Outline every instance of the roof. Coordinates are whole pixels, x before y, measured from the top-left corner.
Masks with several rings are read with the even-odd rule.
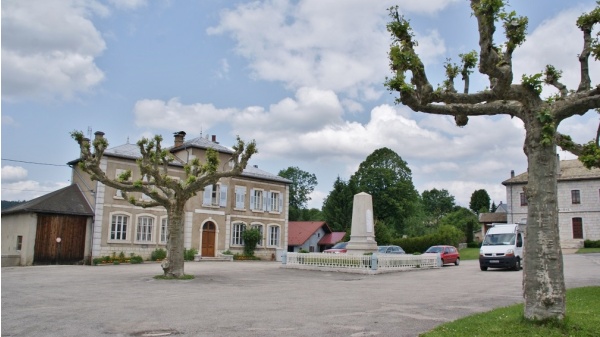
[[[94,214],[91,207],[83,195],[78,185],[74,184],[39,197],[2,211],[2,215],[33,212],[31,213],[39,213],[62,214],[70,215],[93,216]]]
[[[171,152],[175,152],[179,150],[191,147],[206,149],[211,148],[219,152],[231,154],[235,152],[232,149],[215,142],[203,137],[199,137],[186,141],[185,141],[180,145],[175,147],[175,146],[170,149]]]
[[[338,242],[342,241],[346,234],[346,232],[331,232],[333,233],[328,233],[317,243],[320,245],[332,245],[337,243]]]
[[[480,213],[479,216],[479,222],[482,223],[506,223],[507,221],[507,213],[505,212],[496,212],[494,213]]]
[[[560,173],[556,180],[558,181],[585,180],[600,179],[600,169],[596,168],[588,169],[577,158],[572,160],[563,160],[559,162],[560,168]],[[502,182],[503,185],[527,184],[528,179],[528,173],[525,172]]]
[[[293,246],[301,245],[305,243],[318,229],[322,228],[327,233],[331,233],[329,226],[323,221],[289,221],[288,226],[288,245]]]
[[[264,179],[281,182],[290,184],[292,181],[288,179],[278,176],[262,170],[258,168],[259,167],[255,165],[253,166],[247,166],[242,173],[242,176],[252,178]]]

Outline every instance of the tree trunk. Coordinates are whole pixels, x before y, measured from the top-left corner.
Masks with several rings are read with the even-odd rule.
[[[525,304],[524,309],[524,315],[527,320],[534,320],[563,319],[565,315],[565,289],[562,254],[560,244],[558,217],[557,192],[557,179],[558,159],[555,145],[542,145],[542,126],[535,114],[531,114],[531,120],[524,121],[526,129],[525,150],[528,157],[528,183],[525,191],[528,202],[528,210],[526,230],[526,238],[524,250],[524,264],[523,287]]]
[[[161,265],[164,271],[165,276],[177,278],[184,276],[184,214],[183,207],[184,203],[180,203],[183,205],[179,205],[175,202],[168,211],[168,226],[167,249],[167,256]]]

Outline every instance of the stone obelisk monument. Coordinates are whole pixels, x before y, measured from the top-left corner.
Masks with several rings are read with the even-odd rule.
[[[350,240],[346,248],[347,248],[348,253],[359,254],[369,253],[377,251],[377,244],[375,240],[375,232],[373,216],[372,195],[362,192],[354,195],[353,204],[352,222]]]

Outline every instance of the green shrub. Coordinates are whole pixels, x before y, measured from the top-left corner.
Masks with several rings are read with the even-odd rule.
[[[221,254],[226,255],[233,255],[233,254],[228,248],[227,250],[222,252]]]
[[[467,244],[467,248],[479,248],[481,247],[481,243],[472,241],[473,242],[468,242]]]
[[[166,250],[161,248],[157,248],[159,249],[155,249],[151,254],[151,255],[150,259],[153,261],[162,260],[166,258],[167,254]]]
[[[122,250],[118,256],[118,261],[121,262],[125,262],[125,255],[123,251]]]
[[[251,229],[247,229],[242,232],[242,238],[244,241],[244,255],[249,256],[254,256],[254,251],[261,237],[261,233],[259,229],[255,228],[249,228]]]
[[[92,261],[93,265],[97,265],[101,263],[103,260],[103,258],[94,258]]]
[[[585,240],[584,243],[584,248],[600,248],[600,240]]]
[[[115,265],[119,265],[120,263],[120,261],[118,260],[114,260],[113,263]]]
[[[130,263],[133,264],[138,264],[143,263],[143,258],[141,256],[137,255],[134,255],[130,257]]]
[[[194,248],[189,249],[189,250],[184,248],[184,260],[187,261],[193,261],[195,257],[198,253],[198,250]]]
[[[233,255],[233,259],[236,260],[260,260],[260,258],[252,255],[252,256],[247,255],[243,254],[237,254],[237,253]]]
[[[391,244],[400,246],[409,254],[417,252],[422,253],[430,247],[436,245],[451,245],[457,247],[464,236],[464,233],[459,229],[455,227],[447,225],[439,226],[438,232],[420,237],[402,238],[393,239]]]
[[[300,253],[308,253],[310,252],[304,249],[300,249],[299,252]]]

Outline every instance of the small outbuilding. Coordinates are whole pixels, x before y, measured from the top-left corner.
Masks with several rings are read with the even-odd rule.
[[[89,260],[93,213],[92,209],[77,184],[72,185],[2,211],[1,216],[2,235],[1,262],[2,267],[9,266],[24,266],[36,264],[71,264],[84,263]]]
[[[345,232],[333,232],[324,221],[290,221],[288,225],[288,252],[299,252],[301,249],[309,252],[320,252],[331,247],[334,244],[339,241],[345,236]]]

